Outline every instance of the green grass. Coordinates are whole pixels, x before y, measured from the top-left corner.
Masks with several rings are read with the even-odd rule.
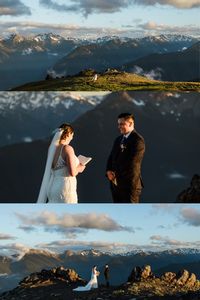
[[[134,74],[122,72],[116,72],[106,73],[99,75],[98,79],[95,83],[92,79],[92,75],[82,72],[77,75],[73,76],[67,76],[66,78],[58,79],[52,79],[36,82],[34,82],[12,89],[18,91],[110,91],[133,90],[159,90],[182,91],[200,91],[200,82],[175,82],[163,81],[151,80],[145,77]]]

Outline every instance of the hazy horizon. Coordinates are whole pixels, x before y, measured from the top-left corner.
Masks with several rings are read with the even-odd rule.
[[[197,238],[200,227],[200,210],[198,205],[148,204],[150,205],[120,205],[106,204],[106,206],[100,204],[90,205],[92,204],[66,205],[45,205],[13,204],[11,209],[10,205],[2,204],[1,207],[2,210],[0,223],[1,225],[0,237],[1,243],[0,250],[0,254],[7,256],[15,254],[19,255],[31,249],[46,250],[60,253],[66,250],[86,250],[93,249],[106,252],[113,252],[118,253],[131,251],[137,249],[147,251],[157,251],[172,250],[184,248],[191,248],[200,249],[200,240]]]
[[[200,0],[187,1],[173,0],[158,1],[138,0],[125,0],[121,1],[113,0],[108,2],[96,0],[95,1],[81,0],[76,1],[71,0],[67,3],[63,0],[57,2],[53,0],[41,0],[33,2],[29,0],[14,0],[10,2],[0,4],[0,27],[2,36],[6,36],[12,33],[18,33],[24,35],[51,32],[67,37],[85,38],[87,39],[113,35],[124,37],[133,37],[156,34],[179,34],[199,36],[199,14]]]

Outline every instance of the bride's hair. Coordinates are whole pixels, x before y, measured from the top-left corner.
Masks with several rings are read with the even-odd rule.
[[[63,124],[58,128],[61,128],[63,130],[61,135],[60,137],[60,141],[64,139],[66,139],[66,137],[70,134],[74,133],[74,131],[73,127],[69,124],[63,123],[65,124]]]
[[[62,123],[59,127],[59,129],[63,129],[63,130],[69,126],[72,126],[68,123]]]

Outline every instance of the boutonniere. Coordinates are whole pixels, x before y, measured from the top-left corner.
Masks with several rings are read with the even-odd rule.
[[[121,152],[122,152],[126,149],[126,145],[123,143],[120,144]]]

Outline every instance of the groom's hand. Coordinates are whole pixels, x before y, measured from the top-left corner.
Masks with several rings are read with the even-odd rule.
[[[106,173],[109,180],[112,181],[115,179],[115,173],[112,171],[107,171]]]

